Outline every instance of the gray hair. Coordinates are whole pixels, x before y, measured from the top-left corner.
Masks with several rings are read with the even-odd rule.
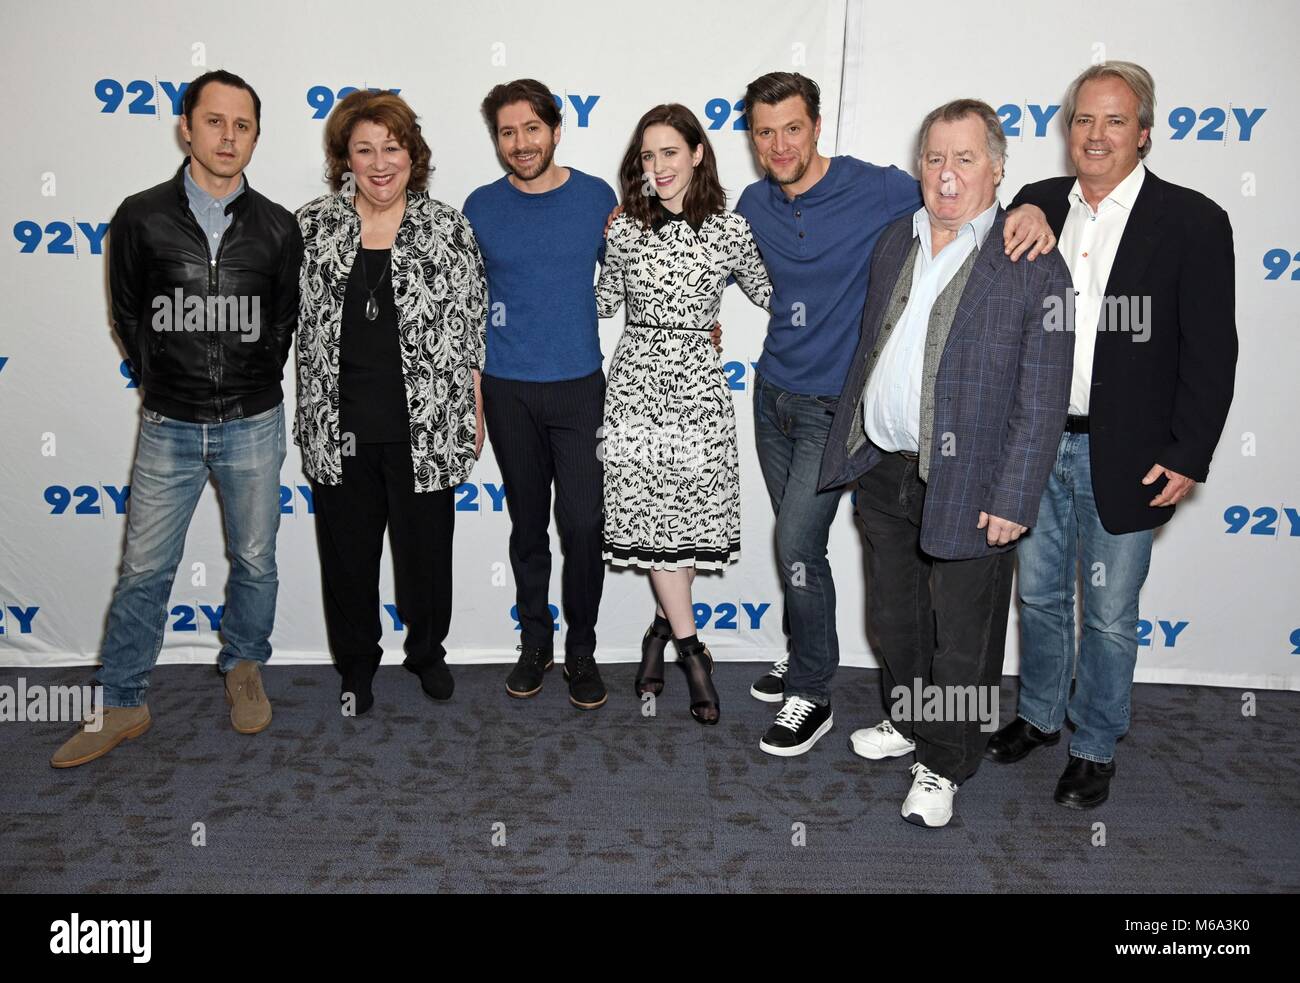
[[[936,122],[955,122],[972,115],[977,116],[985,125],[987,149],[989,156],[1005,168],[1007,142],[999,116],[988,103],[974,99],[958,99],[945,104],[931,111],[922,121],[917,144],[917,160],[919,165],[923,160],[929,131]]]
[[[1091,66],[1076,77],[1070,85],[1064,98],[1062,118],[1068,134],[1072,127],[1077,108],[1079,91],[1085,82],[1107,77],[1119,78],[1132,91],[1138,102],[1138,128],[1150,131],[1154,127],[1155,93],[1154,82],[1149,72],[1137,63],[1122,61],[1111,61]],[[1151,142],[1149,137],[1138,150],[1139,159],[1143,158],[1150,152]]]

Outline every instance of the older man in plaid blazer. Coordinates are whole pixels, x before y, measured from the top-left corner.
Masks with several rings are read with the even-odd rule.
[[[932,111],[921,126],[918,155],[924,207],[884,230],[874,252],[861,339],[835,412],[820,476],[822,489],[857,482],[856,506],[868,545],[868,618],[894,720],[853,733],[853,748],[864,757],[876,759],[916,752],[912,788],[902,807],[903,818],[920,826],[941,827],[951,819],[955,791],[975,770],[997,719],[996,694],[1001,674],[1016,540],[1034,523],[1066,415],[1073,358],[1072,287],[1067,267],[1057,254],[1014,265],[1001,247],[1005,213],[995,197],[1005,158],[1005,139],[995,110],[978,100],[959,100]]]

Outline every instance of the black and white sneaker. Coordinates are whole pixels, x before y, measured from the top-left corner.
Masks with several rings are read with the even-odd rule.
[[[784,679],[789,667],[789,661],[787,657],[775,663],[770,670],[752,685],[750,692],[753,697],[763,702],[781,702],[784,698]]]
[[[833,719],[830,705],[821,706],[799,697],[792,697],[787,700],[759,744],[762,751],[779,756],[797,756],[811,749],[818,739],[832,729]]]

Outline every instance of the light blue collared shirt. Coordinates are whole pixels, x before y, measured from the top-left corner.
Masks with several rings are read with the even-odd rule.
[[[233,217],[226,213],[227,207],[244,192],[246,183],[242,173],[238,188],[223,198],[215,198],[194,181],[189,166],[184,171],[185,188],[191,210],[207,238],[211,257],[215,262],[222,236],[232,223]]]
[[[872,371],[863,399],[864,427],[867,435],[881,450],[918,452],[925,349],[930,317],[934,303],[972,251],[982,247],[997,214],[997,200],[961,228],[956,239],[932,257],[931,227],[927,210],[923,207],[913,215],[913,232],[919,243],[908,299],[903,312]]]

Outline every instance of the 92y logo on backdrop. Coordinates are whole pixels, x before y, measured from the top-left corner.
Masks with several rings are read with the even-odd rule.
[[[0,609],[0,635],[9,634],[32,634],[34,618],[40,610],[39,606],[3,605]]]
[[[125,514],[130,492],[130,485],[117,486],[113,485],[95,485],[83,484],[71,489],[62,485],[47,486],[44,491],[44,501],[50,505],[50,515],[61,515],[68,511],[69,506],[74,498],[80,499],[71,512],[77,515],[100,515],[108,512],[110,503],[112,513],[120,515]],[[101,490],[105,502],[102,508],[100,504]]]
[[[1281,507],[1265,506],[1252,509],[1245,505],[1232,505],[1225,509],[1223,516],[1226,526],[1225,533],[1230,535],[1244,532],[1249,524],[1249,535],[1277,537],[1281,536],[1300,537],[1300,509],[1293,507]],[[1256,520],[1253,524],[1249,523],[1252,517]],[[1280,518],[1286,521],[1279,523]]]
[[[102,104],[101,113],[115,113],[125,104],[128,115],[148,115],[156,117],[160,115],[159,110],[165,103],[173,116],[181,115],[183,98],[189,82],[176,83],[158,80],[152,81],[136,79],[125,83],[112,78],[103,78],[94,83],[93,90],[95,96]]]
[[[353,86],[346,86],[336,90],[322,83],[308,88],[306,95],[306,101],[315,111],[311,118],[317,120],[326,118],[335,102],[343,99],[354,92],[359,91],[359,87]],[[368,91],[376,93],[386,91],[396,94],[400,94],[401,88],[366,87]]]
[[[1230,106],[1226,108],[1212,107],[1198,111],[1191,107],[1182,106],[1172,109],[1167,117],[1171,131],[1170,140],[1184,140],[1194,131],[1196,141],[1226,141],[1231,134],[1234,123],[1236,130],[1235,139],[1239,142],[1250,142],[1255,126],[1266,112],[1266,108],[1249,109]],[[1197,127],[1198,120],[1204,125]]]
[[[1159,619],[1153,621],[1146,619],[1139,619],[1137,623],[1137,638],[1139,647],[1175,647],[1179,636],[1189,625],[1189,621],[1171,621]]]
[[[1048,125],[1061,108],[1059,104],[1042,105],[1026,103],[1022,105],[1012,104],[1002,104],[996,111],[1002,122],[1003,134],[1008,137],[1018,137],[1029,136],[1040,138],[1047,136]],[[1032,132],[1029,132],[1029,123],[1032,123]]]
[[[566,93],[567,100],[572,107],[576,117],[576,126],[583,128],[588,128],[590,113],[601,96],[595,95],[586,97],[575,94]],[[553,93],[553,98],[563,118],[566,112],[564,97],[558,94]]]
[[[34,220],[19,220],[13,227],[13,234],[20,247],[19,253],[35,253],[45,239],[45,252],[58,255],[80,255],[77,246],[79,232],[85,240],[91,255],[100,255],[103,251],[104,238],[109,228],[108,223],[71,222],[53,221],[44,225]]]

